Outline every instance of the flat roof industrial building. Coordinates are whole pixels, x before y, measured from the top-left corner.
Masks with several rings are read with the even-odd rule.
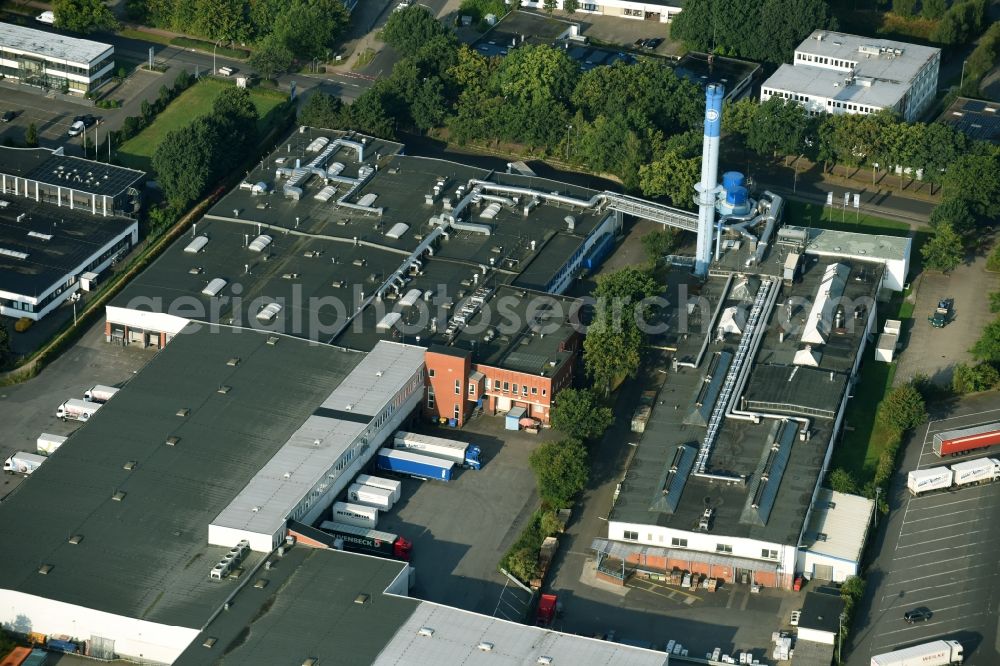
[[[114,49],[112,45],[8,23],[0,23],[0,74],[27,85],[80,95],[86,94],[99,87],[111,77],[114,67]]]
[[[17,318],[41,319],[81,289],[90,289],[103,271],[138,242],[138,222],[130,217],[138,203],[138,187],[145,173],[63,155],[60,150],[4,148],[0,150],[0,314]]]
[[[855,511],[839,505],[836,515],[829,511],[834,502],[820,485],[842,420],[850,385],[876,320],[877,296],[883,288],[894,289],[893,262],[902,262],[899,271],[905,278],[910,239],[885,240],[856,234],[841,235],[827,254],[827,233],[786,226],[765,261],[748,273],[726,267],[744,262],[737,246],[713,266],[712,278],[698,288],[698,312],[692,312],[687,330],[696,334],[675,336],[674,366],[658,396],[609,518],[608,541],[597,539],[593,547],[602,561],[620,560],[667,571],[675,567],[734,582],[790,587],[795,575],[840,581],[855,574],[867,528],[852,523],[871,516],[869,501],[846,496],[843,503],[861,502]],[[837,525],[838,552],[832,553],[816,535],[817,524]],[[616,565],[599,565],[599,570],[612,571]]]
[[[783,64],[761,87],[761,101],[777,96],[802,105],[811,113],[866,114],[886,109],[896,112],[907,122],[917,121],[936,96],[941,50],[931,47],[817,29],[796,48],[792,64]]]

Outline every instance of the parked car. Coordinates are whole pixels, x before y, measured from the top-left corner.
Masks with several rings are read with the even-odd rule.
[[[4,112],[0,120],[5,123],[11,122],[16,116],[15,112],[9,110]]]
[[[97,123],[97,118],[89,114],[84,115],[79,115],[74,118],[74,123],[79,122],[83,123],[84,127],[89,128]]]
[[[664,42],[664,38],[650,38],[643,41],[643,47],[650,50],[654,50],[660,46]]]
[[[80,120],[75,120],[67,132],[69,136],[74,137],[79,135],[83,132],[85,128],[85,124]]]
[[[54,13],[51,11],[45,11],[35,18],[38,22],[50,25],[54,25]]]
[[[937,307],[932,315],[927,318],[933,327],[942,328],[948,324],[952,317],[953,299],[942,299],[938,302]]]
[[[928,608],[924,607],[913,609],[904,613],[904,621],[910,624],[930,620],[933,614]]]

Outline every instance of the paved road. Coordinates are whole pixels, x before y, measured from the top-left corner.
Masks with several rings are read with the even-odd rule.
[[[1000,561],[995,555],[1000,542],[1000,524],[994,517],[1000,505],[1000,483],[911,498],[904,486],[907,471],[942,465],[942,461],[929,449],[935,432],[1000,420],[997,395],[987,394],[964,399],[954,411],[956,415],[931,421],[907,442],[903,462],[890,490],[891,515],[874,542],[879,553],[867,571],[868,589],[857,620],[852,644],[847,651],[849,666],[867,666],[872,655],[941,638],[960,640],[966,651],[966,665],[991,666],[1000,663],[997,622],[1000,605]],[[908,626],[902,619],[904,611],[927,606],[934,614],[928,622]],[[948,458],[947,464],[985,455]]]

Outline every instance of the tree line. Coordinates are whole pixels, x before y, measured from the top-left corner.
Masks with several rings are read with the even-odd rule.
[[[126,0],[126,11],[129,19],[142,24],[228,43],[253,44],[267,55],[267,62],[276,63],[279,70],[286,69],[295,58],[303,61],[328,57],[330,48],[348,24],[349,16],[342,0]]]
[[[401,131],[438,131],[457,142],[510,142],[589,170],[618,176],[627,190],[653,196],[669,196],[675,205],[691,208],[692,189],[697,177],[704,98],[698,87],[654,60],[596,68],[584,74],[563,49],[541,46],[520,46],[502,58],[487,58],[465,46],[459,46],[452,31],[419,6],[393,13],[383,31],[383,39],[403,56],[387,78],[381,79],[349,106],[328,95],[314,92],[301,109],[300,118],[304,124],[334,128],[351,128],[385,138],[396,138]]]
[[[898,188],[917,178],[943,188],[943,201],[932,213],[930,222],[935,234],[921,249],[925,267],[935,270],[951,270],[963,260],[966,246],[978,238],[977,230],[993,223],[994,212],[1000,204],[1000,148],[988,142],[971,140],[963,133],[942,123],[905,123],[889,110],[867,115],[833,114],[811,116],[798,105],[774,96],[761,104],[750,98],[724,107],[723,127],[728,134],[741,138],[748,148],[762,156],[802,154],[824,164],[824,170],[837,165],[872,170],[873,182],[879,174],[896,173]]]

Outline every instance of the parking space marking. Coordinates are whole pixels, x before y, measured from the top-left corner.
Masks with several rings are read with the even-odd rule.
[[[899,538],[921,534],[927,532],[955,527],[975,523],[992,520],[992,516],[982,516],[970,520],[947,523],[949,524],[934,527],[930,527],[922,529],[904,533],[901,531]]]
[[[910,625],[903,628],[877,634],[875,638],[879,638],[908,631],[915,629],[925,629],[929,627],[944,625],[949,623],[974,617],[977,617],[988,614],[988,611],[980,611],[980,612],[968,614],[938,622],[931,622],[927,623]]]
[[[959,510],[941,514],[936,514],[929,516],[919,518],[915,518],[911,520],[906,524],[911,524],[923,521],[940,519],[945,517],[954,515],[967,514],[968,512],[964,510]]]
[[[981,495],[976,495],[940,504],[927,504],[923,506],[916,506],[913,511],[926,511],[971,501],[981,499]],[[928,495],[920,496],[910,498],[909,503],[913,503],[923,500],[931,500],[944,497],[946,495],[937,495],[932,494]],[[988,486],[977,486],[977,488],[984,488]]]
[[[912,601],[907,598],[906,603],[907,606],[918,604],[927,604],[933,601],[952,598],[957,595],[953,594],[940,595],[938,596],[921,599],[918,601]],[[897,607],[895,604],[887,606],[883,606],[878,610],[881,612],[892,610]],[[898,595],[893,595],[893,599],[898,599]],[[913,593],[908,593],[907,597],[911,596]]]
[[[906,555],[898,556],[894,558],[894,563],[906,559],[928,555],[941,552],[954,550],[957,546],[952,546],[944,548],[940,548],[928,551]],[[989,539],[964,544],[963,548],[992,542],[1000,539],[1000,535],[998,535]],[[921,544],[913,544],[917,546]]]
[[[938,572],[939,573],[916,577],[909,577],[905,580],[894,582],[887,582],[886,585],[898,585],[916,581],[923,580],[940,576],[947,575],[946,573]],[[995,566],[997,562],[985,562],[977,564],[972,564],[962,570],[966,572],[972,569],[985,566]],[[960,582],[965,580],[969,580],[972,578],[964,578],[962,579],[952,579],[951,583]]]
[[[902,570],[908,572],[920,568],[930,566],[935,566],[952,561],[964,559],[969,557],[983,554],[984,553],[964,552],[956,557],[954,557],[943,559],[937,559],[934,561],[922,564],[917,564],[911,565]],[[958,548],[965,548],[963,547],[955,547]]]
[[[907,595],[912,595],[918,592],[945,587],[954,587],[954,582],[949,581],[945,583],[907,590],[905,591]],[[995,573],[988,576],[977,577],[974,579],[984,582],[989,578],[995,577],[1000,574]],[[894,599],[898,597],[898,593],[894,593],[891,595]],[[890,595],[888,594],[883,594],[883,601]]]

